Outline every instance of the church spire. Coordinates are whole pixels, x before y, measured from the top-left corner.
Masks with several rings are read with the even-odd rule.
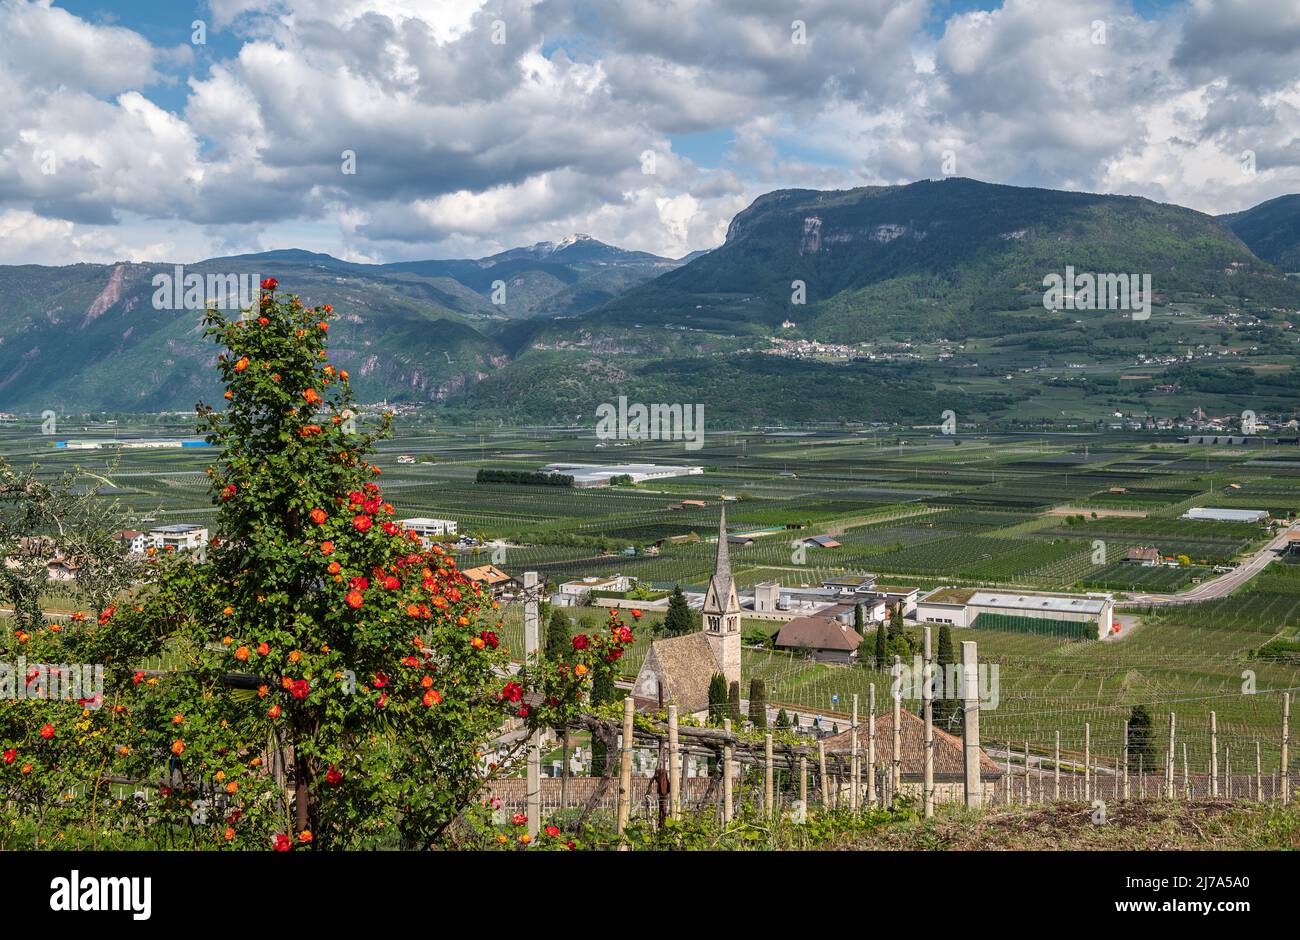
[[[718,546],[715,567],[715,577],[724,582],[729,582],[731,578],[728,543],[726,528],[725,507],[725,502],[721,509],[720,516]]]

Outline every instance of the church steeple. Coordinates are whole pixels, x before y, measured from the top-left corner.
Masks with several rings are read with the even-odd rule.
[[[724,505],[720,514],[719,532],[715,571],[708,584],[702,610],[704,630],[719,666],[728,683],[740,681],[741,664],[740,645],[741,633],[740,629],[741,609],[730,565]]]

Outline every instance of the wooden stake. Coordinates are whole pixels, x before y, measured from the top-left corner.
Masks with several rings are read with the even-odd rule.
[[[1262,760],[1260,743],[1257,738],[1255,741],[1256,763],[1255,788],[1255,798],[1256,802],[1261,801],[1262,795]]]
[[[624,698],[624,709],[622,733],[620,775],[617,814],[617,833],[621,840],[625,832],[630,814],[633,732],[634,700],[629,696]],[[626,844],[622,843],[619,850],[627,850]]]
[[[926,625],[923,632],[923,685],[922,689],[924,729],[923,734],[923,811],[925,819],[933,817],[935,809],[934,776],[933,703],[932,628]]]
[[[799,758],[799,798],[806,819],[807,807],[807,778],[806,757],[802,755]]]
[[[851,757],[849,807],[850,811],[856,812],[858,807],[858,782],[859,778],[858,739],[858,693],[853,693],[852,698],[851,720],[850,724],[851,734]]]
[[[869,805],[874,807],[877,802],[876,757],[876,686],[872,682],[869,687],[868,700],[869,721],[868,738],[867,771],[868,778],[867,785],[867,798]]]
[[[962,641],[963,682],[963,748],[964,762],[963,775],[965,806],[975,808],[982,807],[984,798],[980,764],[979,722],[980,706],[978,694],[978,654],[976,641]]]
[[[1287,805],[1290,799],[1289,744],[1290,692],[1285,692],[1283,696],[1282,725],[1281,752],[1280,757],[1281,779],[1281,801],[1283,805]]]
[[[1004,805],[1010,805],[1012,801],[1012,795],[1013,777],[1011,769],[1011,743],[1008,739],[1006,743],[1005,778]]]
[[[1183,787],[1185,794],[1185,798],[1190,801],[1192,798],[1192,792],[1189,772],[1187,744],[1184,740],[1182,747],[1183,761]]]
[[[1123,752],[1123,798],[1126,802],[1131,796],[1129,769],[1129,722],[1125,720],[1124,727]]]
[[[892,753],[891,784],[891,796],[896,797],[901,789],[901,687],[898,682],[901,675],[901,657],[894,655],[894,670],[895,686],[897,690],[893,696],[893,721],[892,734],[893,738]]]
[[[527,747],[526,780],[526,807],[528,835],[535,841],[540,834],[541,816],[541,728],[530,734]],[[523,585],[526,599],[524,618],[525,661],[535,666],[540,655],[539,600],[538,573],[534,571],[524,572]]]
[[[768,732],[765,736],[764,751],[765,758],[764,773],[764,811],[768,818],[772,818],[774,814],[773,783],[773,736]]]
[[[1024,742],[1024,759],[1025,765],[1024,778],[1025,800],[1026,804],[1031,804],[1030,785],[1030,764],[1029,743],[1026,739]]]
[[[1165,773],[1165,792],[1166,798],[1172,800],[1174,796],[1174,787],[1175,779],[1174,775],[1175,745],[1175,714],[1172,710],[1169,715],[1169,721],[1168,744]]]
[[[1059,729],[1055,733],[1054,770],[1054,801],[1061,801],[1060,733]]]
[[[1086,802],[1091,800],[1092,781],[1090,747],[1090,723],[1085,723],[1085,763],[1084,786],[1084,798]]]
[[[678,713],[676,704],[669,704],[668,711],[669,810],[671,818],[675,820],[680,819],[680,783],[681,763],[678,730]]]
[[[1218,759],[1217,748],[1217,717],[1215,711],[1210,711],[1210,728],[1211,752],[1210,756],[1211,798],[1217,798],[1219,794]]]
[[[824,745],[824,741],[818,740],[818,759],[819,787],[822,809],[830,809],[828,790],[827,764]]]
[[[732,821],[733,813],[733,778],[734,774],[733,757],[733,749],[730,739],[732,728],[732,720],[728,718],[723,720],[723,728],[728,737],[723,749],[723,824],[728,824]]]

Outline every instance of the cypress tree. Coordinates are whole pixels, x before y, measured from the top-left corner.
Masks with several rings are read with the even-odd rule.
[[[572,650],[572,642],[569,617],[559,608],[552,608],[548,623],[544,646],[545,658],[552,662],[558,662],[564,659]]]
[[[957,661],[955,655],[950,625],[940,625],[936,655],[937,674],[944,697],[936,704],[935,712],[936,720],[950,728],[962,726],[963,717],[960,682],[949,688],[949,677],[954,671],[947,667],[956,665]]]
[[[788,729],[790,726],[790,719],[783,707],[779,711],[775,721],[775,727],[778,729]]]
[[[903,635],[904,627],[904,618],[901,604],[897,604],[893,606],[890,618],[888,635],[890,640]]]
[[[728,691],[725,677],[720,673],[715,673],[710,682],[708,693],[708,724],[713,725],[720,725],[723,719],[728,716]]]
[[[741,699],[739,681],[734,681],[730,683],[728,690],[728,711],[734,727],[738,730],[742,720],[741,709]]]
[[[1135,705],[1131,711],[1129,722],[1129,737],[1130,763],[1134,765],[1138,762],[1138,757],[1141,755],[1143,766],[1148,769],[1154,767],[1156,758],[1152,732],[1152,719],[1145,705]]]
[[[883,621],[876,629],[874,656],[876,669],[882,670],[886,668],[886,662],[888,658],[888,647],[887,626]]]
[[[854,628],[862,636],[865,626],[865,621],[862,604],[856,604],[854,610]]]
[[[755,730],[766,730],[767,726],[765,682],[759,678],[753,678],[750,683],[749,696],[749,719]]]

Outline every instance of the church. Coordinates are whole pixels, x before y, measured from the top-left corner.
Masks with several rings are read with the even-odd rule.
[[[676,704],[681,714],[707,718],[709,686],[715,673],[723,675],[728,686],[741,681],[741,609],[730,565],[724,505],[721,512],[715,571],[708,584],[702,611],[702,628],[699,632],[655,640],[644,660],[633,687],[633,696],[639,708],[656,709],[662,700],[663,705]]]

